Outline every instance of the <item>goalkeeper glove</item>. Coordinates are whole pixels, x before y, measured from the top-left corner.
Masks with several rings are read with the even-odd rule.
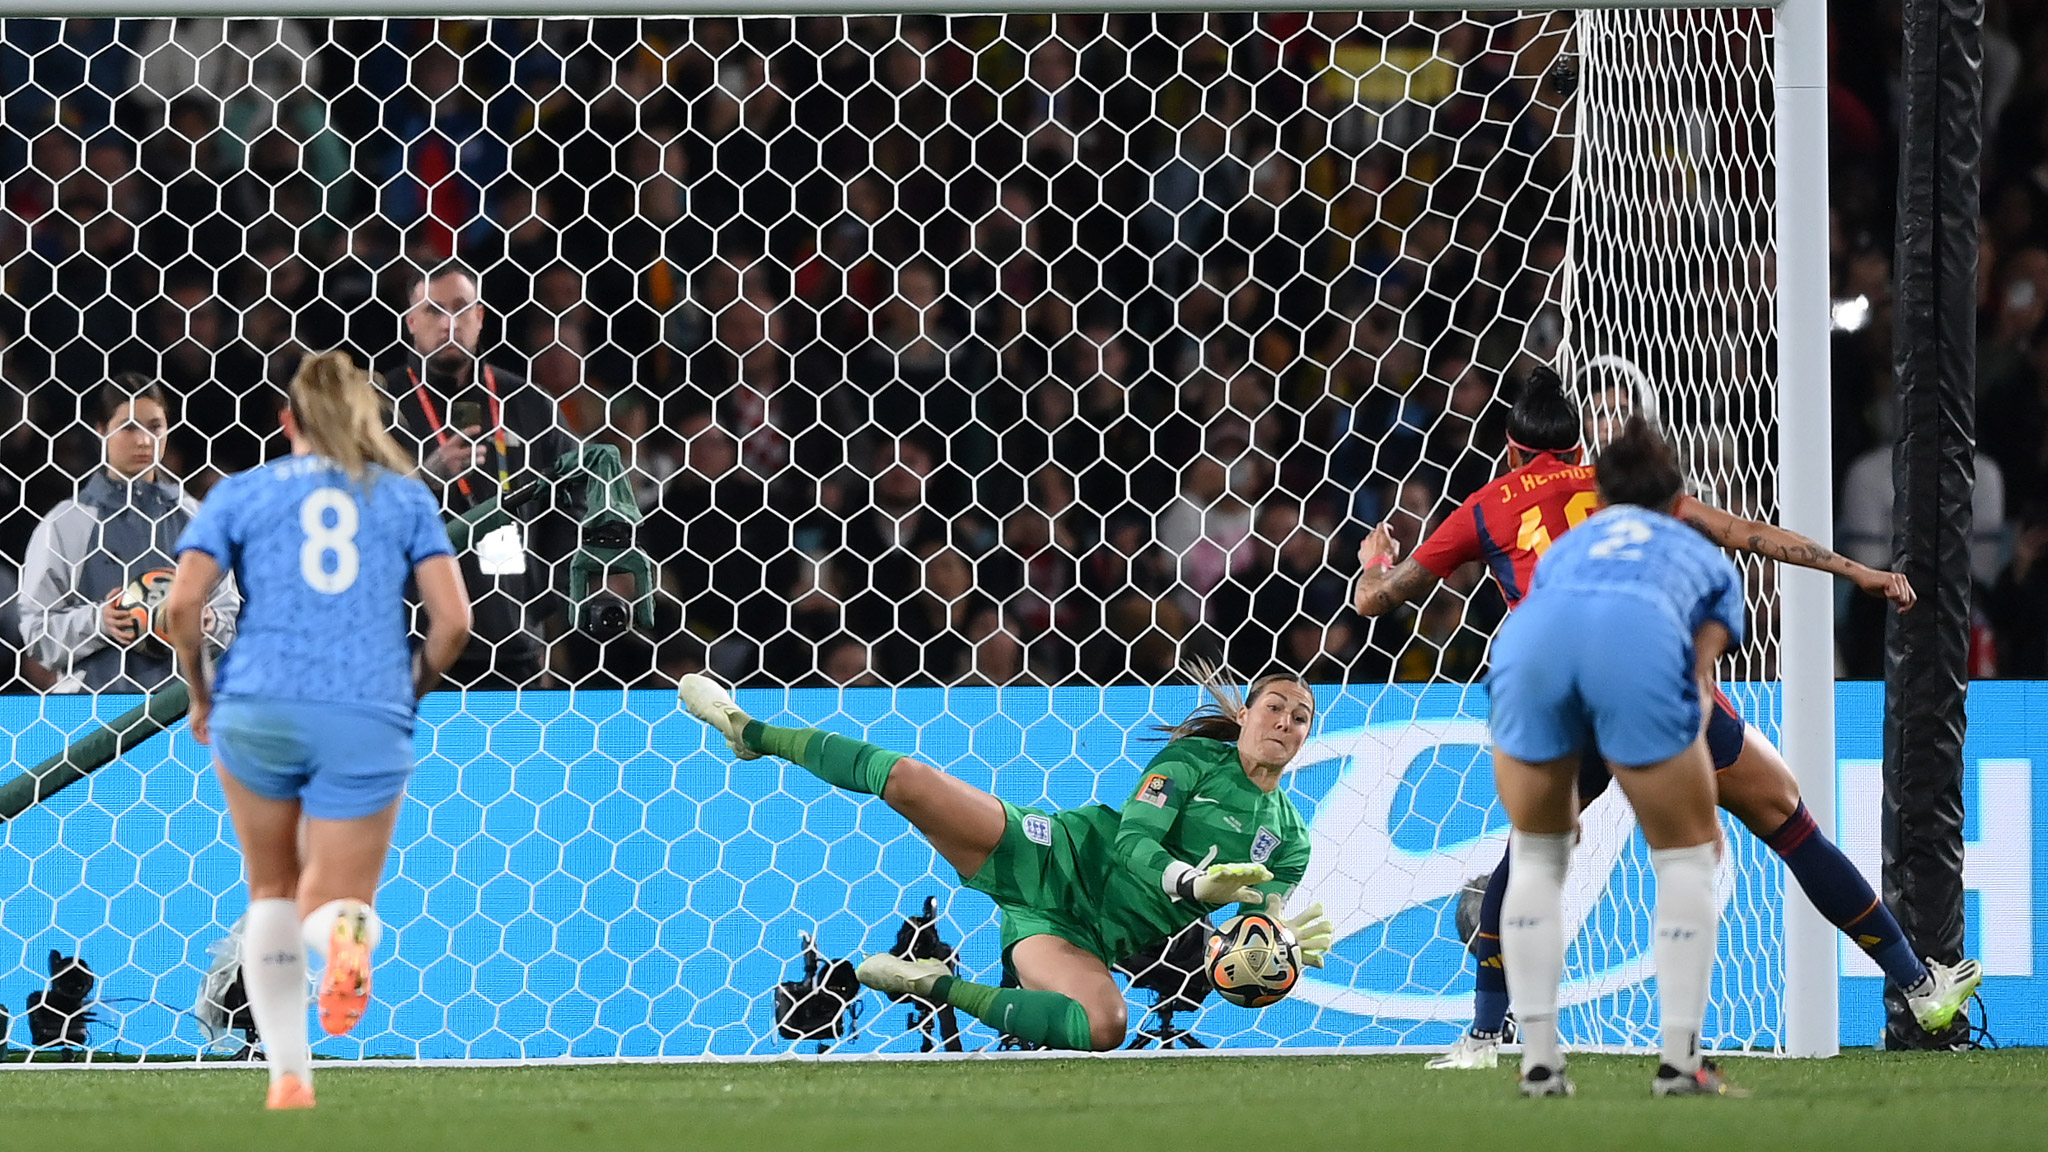
[[[1172,883],[1172,890],[1179,899],[1198,901],[1207,904],[1256,903],[1263,899],[1255,886],[1272,880],[1272,873],[1263,865],[1252,863],[1211,864],[1206,870],[1183,864],[1177,867]]]
[[[1293,919],[1283,918],[1284,898],[1275,892],[1265,896],[1265,914],[1293,934],[1301,951],[1302,963],[1307,966],[1319,968],[1324,966],[1325,958],[1334,941],[1334,927],[1319,902],[1313,903],[1303,912]]]

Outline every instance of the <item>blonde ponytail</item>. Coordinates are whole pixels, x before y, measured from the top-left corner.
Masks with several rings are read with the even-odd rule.
[[[300,433],[316,452],[340,465],[357,483],[368,483],[369,466],[376,463],[399,475],[411,474],[414,464],[391,436],[385,425],[384,402],[365,371],[357,367],[347,353],[338,350],[305,357],[289,387],[289,403]]]

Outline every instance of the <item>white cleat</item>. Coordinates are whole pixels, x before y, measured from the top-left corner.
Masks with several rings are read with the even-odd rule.
[[[861,985],[895,996],[908,996],[929,999],[935,982],[939,977],[952,975],[951,971],[942,960],[910,960],[888,953],[869,955],[857,967],[855,973]]]
[[[744,743],[743,732],[751,718],[735,704],[726,689],[707,677],[697,673],[689,673],[681,677],[678,683],[678,695],[685,708],[694,716],[712,727],[722,735],[734,755],[743,761],[759,758],[761,753],[750,748]]]
[[[1429,1060],[1426,1068],[1440,1070],[1490,1070],[1497,1066],[1502,1039],[1499,1035],[1480,1037],[1468,1032],[1460,1036],[1450,1051]]]
[[[1930,1033],[1939,1033],[1951,1025],[1957,1012],[1975,993],[1982,979],[1982,970],[1978,960],[1966,958],[1951,967],[1929,959],[1925,964],[1932,979],[1932,988],[1925,996],[1907,996],[1908,1006],[1922,1029]]]

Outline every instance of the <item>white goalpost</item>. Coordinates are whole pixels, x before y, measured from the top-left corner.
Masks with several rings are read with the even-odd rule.
[[[93,396],[120,371],[163,383],[174,401],[157,482],[192,496],[268,450],[279,387],[301,353],[340,345],[383,372],[399,426],[440,415],[407,315],[420,274],[459,266],[481,293],[481,360],[530,403],[518,427],[467,377],[438,402],[498,424],[503,490],[553,486],[552,436],[622,477],[463,528],[472,582],[500,606],[465,687],[422,704],[418,766],[378,904],[388,929],[371,1017],[319,1055],[436,1062],[751,1058],[1002,1050],[1001,1036],[834,982],[833,961],[927,934],[979,980],[999,979],[997,918],[893,812],[759,762],[735,765],[674,702],[675,675],[709,670],[760,718],[840,730],[916,755],[1020,805],[1121,804],[1153,750],[1143,730],[1200,702],[1177,668],[1190,655],[1301,669],[1318,685],[1318,731],[1287,777],[1315,841],[1305,887],[1339,925],[1330,965],[1262,1013],[1203,999],[1172,949],[1129,966],[1136,1040],[1238,1051],[1423,1050],[1452,1043],[1470,1011],[1471,963],[1457,929],[1462,889],[1503,851],[1478,674],[1503,609],[1479,570],[1458,573],[1413,613],[1360,621],[1346,593],[1359,534],[1384,519],[1412,543],[1504,463],[1503,419],[1529,369],[1554,362],[1593,420],[1623,401],[1656,411],[1706,500],[1830,540],[1826,3],[1579,3],[1528,12],[1372,2],[1308,14],[1282,0],[979,4],[777,0],[493,0],[458,16],[391,0],[324,0],[282,17],[275,0],[0,0],[0,163],[18,171],[0,204],[0,562],[20,588],[0,640],[19,653],[0,724],[17,767],[42,761],[170,683],[140,653],[104,681],[106,640],[61,636],[53,618],[106,597],[28,553],[27,530],[104,471]],[[180,726],[0,824],[0,989],[45,987],[77,958],[92,970],[77,1011],[14,1024],[16,1047],[192,1063],[239,1048],[207,964],[244,905],[238,859],[206,753]],[[1838,1051],[1837,936],[1758,841],[1731,822],[1709,1045],[1814,1058]],[[1833,586],[1824,575],[1747,560],[1753,639],[1723,670],[1746,717],[1780,746],[1823,833],[1835,829]],[[1564,1039],[1582,1048],[1654,1045],[1648,858],[1622,800],[1591,808],[1570,892]],[[162,544],[105,558],[131,579],[160,564]],[[450,517],[482,501],[449,483]]]

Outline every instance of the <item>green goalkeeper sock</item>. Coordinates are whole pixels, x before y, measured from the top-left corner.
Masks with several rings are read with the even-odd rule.
[[[794,762],[827,783],[843,789],[881,796],[894,764],[904,755],[878,746],[820,730],[786,728],[750,721],[743,730],[742,739],[750,749]]]
[[[947,1002],[1008,1035],[1053,1049],[1088,1051],[1093,1049],[1087,1012],[1077,1001],[1055,992],[992,987],[942,975],[933,985],[932,996]]]

